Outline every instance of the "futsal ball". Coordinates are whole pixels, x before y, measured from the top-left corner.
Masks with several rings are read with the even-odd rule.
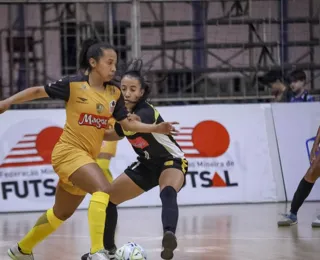
[[[146,253],[143,248],[139,245],[133,242],[129,242],[117,249],[115,256],[115,259],[118,260],[147,260],[147,256]]]

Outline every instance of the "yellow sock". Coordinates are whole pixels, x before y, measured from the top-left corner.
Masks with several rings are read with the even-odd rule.
[[[35,225],[27,234],[18,244],[18,245],[23,253],[27,254],[31,254],[33,249],[37,244],[43,240],[49,235],[55,231],[63,222],[63,221],[57,218],[54,214],[53,209],[50,209],[40,217]]]
[[[94,192],[91,198],[89,207],[88,212],[88,217],[90,234],[91,242],[91,252],[89,253],[93,254],[103,249],[104,249],[103,238],[104,231],[105,227],[106,211],[107,206],[109,202],[109,196],[107,193],[101,192]]]

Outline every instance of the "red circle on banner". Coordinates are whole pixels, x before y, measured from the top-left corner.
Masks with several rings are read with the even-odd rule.
[[[39,155],[43,158],[44,162],[50,164],[51,162],[51,157],[52,151],[55,145],[58,141],[63,131],[63,129],[59,127],[50,127],[43,129],[38,135],[36,141],[36,148],[38,152]]]
[[[230,137],[228,132],[226,128],[218,122],[209,120],[207,121],[203,121],[196,125],[192,133],[192,141],[195,147],[203,157],[218,157],[226,152],[230,144]]]

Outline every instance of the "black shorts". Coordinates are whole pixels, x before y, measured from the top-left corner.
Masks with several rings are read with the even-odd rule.
[[[160,162],[156,163],[137,161],[130,165],[124,172],[132,181],[145,191],[148,191],[155,187],[159,185],[159,179],[162,172],[166,169],[172,168],[180,170],[185,174],[188,170],[188,161],[184,158],[173,158],[175,159],[170,159]]]

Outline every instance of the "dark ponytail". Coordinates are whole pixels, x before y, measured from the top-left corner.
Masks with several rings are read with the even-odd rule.
[[[88,49],[95,44],[97,44],[99,41],[96,39],[88,38],[90,39],[86,39],[82,44],[82,47],[79,56],[79,65],[81,70],[85,70],[89,68],[90,67],[89,60],[86,58],[87,56]]]
[[[109,49],[113,49],[114,51],[114,47],[108,43],[104,42],[102,42],[94,38],[88,38],[90,39],[86,39],[82,44],[82,47],[79,56],[79,65],[81,70],[85,71],[89,69],[90,71],[91,67],[89,60],[90,58],[94,58],[97,62],[99,59],[103,54],[103,50]]]

